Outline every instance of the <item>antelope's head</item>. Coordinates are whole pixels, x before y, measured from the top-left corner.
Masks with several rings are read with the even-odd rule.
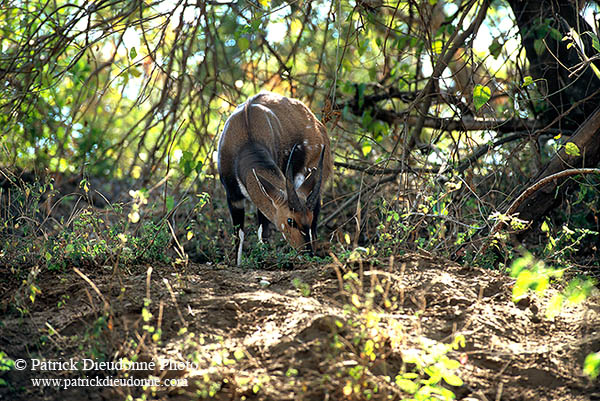
[[[313,230],[315,214],[320,204],[323,169],[324,148],[322,149],[317,167],[309,172],[300,186],[296,188],[294,183],[292,159],[296,146],[295,144],[290,153],[284,178],[273,182],[255,170],[253,172],[262,193],[272,203],[272,208],[266,208],[263,212],[282,234],[288,243],[296,249],[300,249],[305,246],[309,253],[313,251],[313,240],[316,239],[316,234]]]

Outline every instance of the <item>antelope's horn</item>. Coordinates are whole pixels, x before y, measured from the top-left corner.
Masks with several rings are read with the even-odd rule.
[[[316,174],[317,174],[315,184],[312,191],[307,199],[306,205],[309,210],[314,210],[320,200],[320,193],[322,181],[324,155],[325,147],[323,146],[321,152]]]

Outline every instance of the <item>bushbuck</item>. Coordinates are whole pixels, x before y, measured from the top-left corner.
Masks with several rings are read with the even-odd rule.
[[[280,231],[288,243],[296,249],[306,248],[309,252],[313,253],[319,212],[321,205],[321,189],[331,174],[332,168],[329,139],[325,127],[301,101],[268,92],[261,92],[237,107],[225,124],[218,147],[218,169],[221,181],[226,191],[228,205],[234,227],[238,228],[239,242],[236,262],[240,266],[244,239],[244,202],[246,198],[256,206],[258,222],[258,241],[270,236],[270,222]]]

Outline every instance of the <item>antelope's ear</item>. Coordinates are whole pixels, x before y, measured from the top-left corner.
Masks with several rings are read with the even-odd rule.
[[[299,188],[303,193],[308,194],[307,200],[306,204],[309,209],[313,209],[320,200],[320,194],[322,181],[322,177],[324,158],[325,147],[322,145],[321,153],[317,167],[311,169],[305,180]]]
[[[310,194],[313,190],[315,186],[318,173],[316,168],[312,169],[311,169],[305,179],[297,190],[297,191],[302,193],[305,194]]]
[[[266,197],[270,199],[274,206],[281,203],[285,202],[285,192],[277,187],[273,184],[265,177],[259,173],[258,174],[254,168],[252,171],[255,178],[261,191]]]

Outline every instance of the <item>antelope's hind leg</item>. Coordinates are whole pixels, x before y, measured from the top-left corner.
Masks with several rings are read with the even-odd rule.
[[[244,204],[244,200],[233,201],[229,196],[227,199],[229,210],[231,215],[234,228],[238,230],[238,237],[239,243],[237,251],[237,266],[240,266],[241,262],[243,248],[243,244],[245,236],[244,231],[244,219],[245,215]]]

